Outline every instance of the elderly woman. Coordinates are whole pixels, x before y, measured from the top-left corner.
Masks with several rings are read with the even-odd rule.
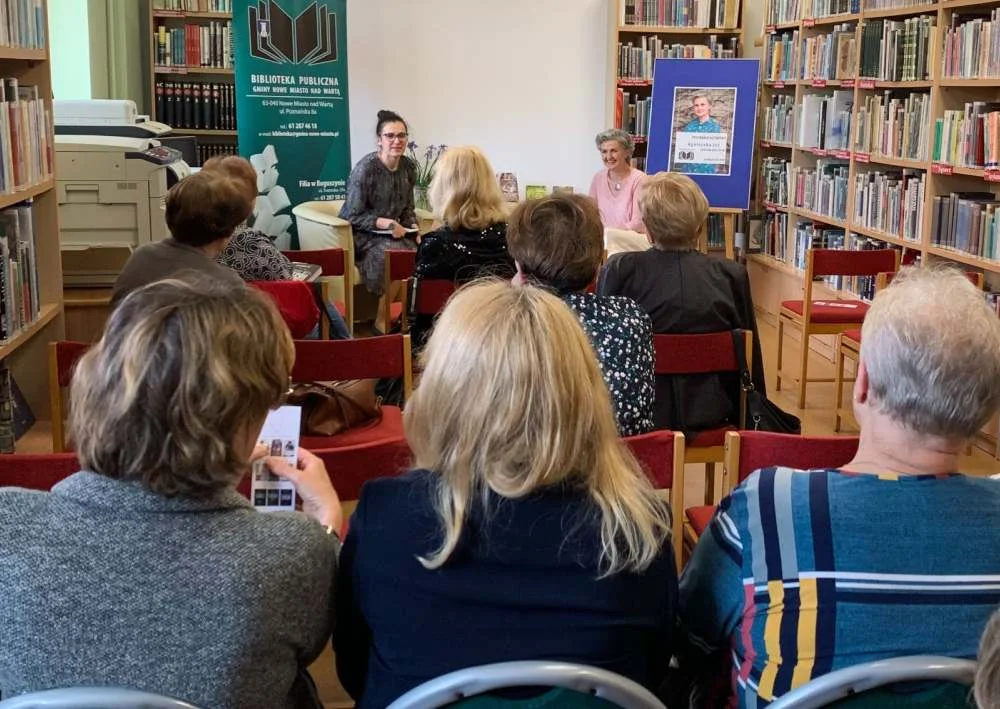
[[[573,315],[558,298],[540,289],[493,282],[467,286],[454,297],[440,317],[424,351],[421,383],[405,411],[405,428],[417,468],[403,477],[369,481],[362,492],[341,557],[335,638],[339,677],[360,708],[383,707],[421,682],[459,668],[502,661],[546,658],[601,666],[655,688],[664,676],[670,660],[676,573],[669,537],[669,513],[616,433],[608,395],[588,341]]]
[[[709,204],[698,185],[689,177],[673,173],[660,173],[648,178],[639,190],[639,209],[653,247],[645,251],[616,254],[610,257],[601,274],[598,291],[603,295],[629,297],[652,318],[653,333],[705,333],[748,328],[754,332],[753,381],[758,391],[765,392],[764,372],[749,279],[745,268],[737,263],[700,253],[697,249],[699,237],[707,222]],[[739,423],[739,379],[735,374],[657,375],[654,420],[657,429],[683,430],[690,433]]]
[[[596,205],[590,198],[579,195],[555,195],[521,204],[511,216],[508,232],[509,247],[518,269],[517,281],[546,288],[560,296],[577,316],[591,341],[610,393],[621,435],[628,436],[649,432],[653,428],[654,358],[650,318],[630,299],[589,293],[603,258],[603,231]]]
[[[82,469],[45,493],[12,488],[0,489],[0,547],[3,551],[0,599],[0,693],[5,698],[52,687],[119,686],[165,694],[199,706],[235,709],[309,706],[306,669],[329,641],[341,508],[321,460],[300,450],[298,470],[278,459],[266,459],[271,471],[294,482],[306,513],[258,513],[235,488],[244,475],[267,413],[281,401],[295,354],[287,329],[273,304],[253,289],[230,288],[203,278],[196,281],[162,280],[131,293],[112,314],[103,337],[79,362],[72,384],[70,424]]]
[[[608,228],[641,232],[646,232],[636,202],[637,191],[645,175],[639,170],[631,167],[631,159],[634,149],[634,142],[629,134],[619,129],[611,129],[599,133],[596,138],[596,144],[599,151],[605,168],[597,173],[592,180],[589,194],[597,203],[604,226]]]
[[[709,530],[701,538],[681,582],[681,625],[688,640],[680,665],[708,668],[702,651],[713,648],[725,656],[739,708],[761,706],[819,675],[862,662],[902,655],[944,655],[974,659],[981,631],[1000,601],[1000,484],[959,474],[959,454],[1000,407],[1000,322],[965,276],[955,271],[909,270],[876,297],[863,325],[859,367],[853,393],[854,411],[861,428],[857,456],[841,469],[800,471],[779,467],[757,471],[721,503]]]

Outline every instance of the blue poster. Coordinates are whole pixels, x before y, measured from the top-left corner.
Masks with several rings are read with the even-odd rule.
[[[291,207],[306,201],[344,199],[350,167],[346,0],[233,0],[233,30],[239,150],[257,169],[259,192],[253,227],[270,235],[282,249],[296,243]]]
[[[759,78],[759,59],[657,59],[654,67],[651,118],[646,172],[674,171],[687,174],[698,183],[713,208],[749,209]]]

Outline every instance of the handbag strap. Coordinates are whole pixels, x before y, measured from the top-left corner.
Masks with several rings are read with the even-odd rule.
[[[755,389],[748,367],[745,348],[745,338],[743,330],[737,329],[732,331],[732,335],[736,360],[739,367],[741,384],[743,391],[749,393]]]

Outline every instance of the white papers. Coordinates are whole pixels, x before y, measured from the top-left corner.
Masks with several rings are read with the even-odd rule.
[[[300,427],[301,408],[296,406],[282,406],[269,414],[262,428],[259,438],[259,443],[267,447],[269,456],[283,458],[289,465],[296,466]],[[295,511],[295,490],[293,484],[273,474],[261,460],[253,464],[251,487],[251,502],[259,511]]]

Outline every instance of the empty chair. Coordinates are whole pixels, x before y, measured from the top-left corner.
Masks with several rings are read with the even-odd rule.
[[[52,425],[53,450],[56,454],[67,450],[67,443],[65,431],[65,425],[66,415],[64,411],[64,405],[65,391],[70,385],[75,365],[85,352],[91,347],[92,343],[64,341],[49,343],[49,384],[50,410]]]
[[[383,322],[389,323],[390,328],[399,320],[404,335],[409,329],[406,308],[410,283],[415,271],[417,252],[412,250],[402,249],[386,249],[384,254],[385,262],[384,270],[383,291],[387,293],[396,288],[399,292],[399,300],[384,299],[381,305],[383,311],[381,315]]]
[[[75,453],[58,453],[56,454],[22,454],[0,455],[0,487],[19,487],[28,489],[46,491],[60,481],[81,469]]]
[[[290,281],[253,281],[249,285],[267,294],[275,303],[293,338],[300,339],[307,337],[313,332],[320,321],[320,312],[310,286],[306,282],[289,280]]]
[[[193,705],[183,701],[152,693],[120,688],[88,687],[47,690],[20,695],[0,702],[0,709],[199,709]]]
[[[656,431],[625,438],[625,442],[644,470],[656,489],[668,492],[671,510],[672,540],[676,560],[680,571],[683,532],[685,439],[683,434],[666,431]]]
[[[320,267],[320,292],[325,306],[334,308],[343,320],[349,334],[353,334],[354,310],[354,302],[351,275],[354,270],[353,264],[350,260],[353,252],[340,248],[331,248],[327,249],[287,251],[282,252],[291,262],[311,264]],[[330,339],[330,321],[325,317],[321,322],[321,339]],[[338,290],[343,296],[339,299],[335,297],[334,287],[336,279],[342,280],[342,287]]]

